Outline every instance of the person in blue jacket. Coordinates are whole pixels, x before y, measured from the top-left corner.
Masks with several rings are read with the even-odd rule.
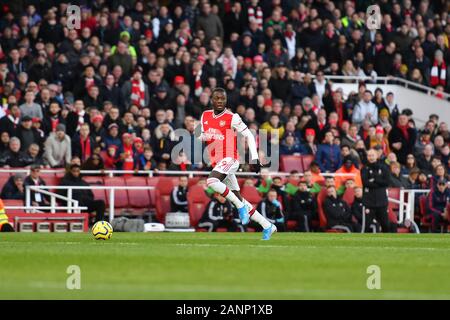
[[[325,135],[324,142],[319,145],[316,155],[316,160],[318,163],[322,172],[335,172],[341,165],[341,158],[340,147],[334,143],[334,136],[332,132],[328,131]]]

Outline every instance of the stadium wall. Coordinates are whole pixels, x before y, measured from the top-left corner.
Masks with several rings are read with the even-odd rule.
[[[406,88],[400,85],[386,84],[366,84],[367,88],[373,92],[374,92],[376,88],[381,88],[385,94],[390,91],[394,93],[395,98],[400,110],[408,108],[413,111],[413,117],[416,121],[418,126],[423,125],[428,119],[430,114],[437,114],[442,121],[448,121],[450,118],[450,102],[422,92]],[[354,91],[357,92],[358,88],[358,83],[332,83],[332,89],[342,88],[345,98],[350,92]]]

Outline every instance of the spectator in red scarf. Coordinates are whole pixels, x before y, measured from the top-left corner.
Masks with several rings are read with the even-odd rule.
[[[80,130],[72,139],[72,155],[80,157],[82,163],[86,161],[93,153],[94,148],[96,147],[96,143],[94,139],[90,134],[90,129],[89,124],[85,123],[86,124],[81,125]]]
[[[103,154],[103,159],[104,167],[105,169],[116,170],[117,168],[117,164],[119,161],[118,149],[119,149],[117,145],[112,144],[107,147],[106,153]]]
[[[142,79],[142,68],[136,68],[133,73],[132,77],[129,81],[125,82],[122,88],[122,95],[124,98],[125,106],[127,109],[132,105],[137,105],[140,109],[149,106],[150,97],[148,87]]]
[[[443,56],[443,52],[439,49],[435,52],[434,58],[434,62],[430,73],[430,85],[433,87],[442,86],[445,88],[447,84],[447,67]]]

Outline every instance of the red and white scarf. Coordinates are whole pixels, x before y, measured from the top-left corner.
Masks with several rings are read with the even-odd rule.
[[[257,22],[259,30],[263,28],[263,13],[262,9],[258,6],[254,7],[253,6],[249,6],[247,13],[248,13],[248,19],[249,21],[254,20]]]
[[[431,86],[435,87],[436,86],[441,85],[445,87],[446,83],[446,65],[444,61],[442,62],[440,66],[439,66],[437,61],[435,59],[433,66],[431,70],[431,75],[430,82]]]
[[[198,73],[194,73],[195,79],[194,90],[195,96],[199,97],[203,91],[201,80],[202,71],[201,69]]]
[[[131,103],[141,108],[146,106],[145,105],[145,85],[143,81],[132,80],[131,83],[132,87],[131,88]]]
[[[81,151],[81,155],[82,161],[86,161],[91,155],[91,143],[90,138],[89,136],[85,138],[85,140],[80,136]]]
[[[84,116],[86,112],[83,109],[82,111],[77,113],[78,117],[78,125],[76,131],[80,131],[79,130],[82,124],[84,124],[85,121]]]

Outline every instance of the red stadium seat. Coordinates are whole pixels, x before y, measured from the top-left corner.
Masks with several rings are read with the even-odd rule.
[[[139,209],[150,209],[151,204],[151,200],[149,190],[128,190],[128,194],[131,207]],[[125,179],[126,186],[132,186],[136,187],[143,186],[147,186],[147,177],[129,177]]]
[[[303,172],[309,170],[310,166],[310,165],[314,160],[314,156],[312,155],[302,155],[302,160]]]
[[[104,185],[104,182],[103,177],[99,176],[84,176],[83,179],[88,183],[91,185],[96,186],[100,186]],[[107,200],[106,194],[105,190],[96,189],[92,189],[92,191],[94,195],[94,199],[99,200],[104,200],[106,204]]]
[[[188,210],[190,218],[190,222],[191,226],[196,227],[204,212],[207,206],[211,199],[207,196],[202,186],[197,185],[191,187],[188,192],[187,196],[188,204]]]
[[[156,207],[156,217],[160,223],[165,223],[165,216],[168,211],[169,213],[171,208],[170,201],[170,195],[174,186],[176,185],[178,178],[170,177],[159,177],[158,183],[156,185],[155,197],[156,203],[155,201]]]
[[[354,189],[352,188],[347,188],[344,193],[343,195],[343,199],[350,207],[353,204],[355,197]]]
[[[4,199],[3,202],[5,207],[12,206],[23,206],[25,205],[23,200],[14,200]],[[24,210],[20,209],[7,209],[5,210],[6,214],[11,214],[24,213]]]
[[[120,189],[116,189],[114,195],[114,207],[117,208],[128,208],[130,207],[129,203],[128,194],[126,189],[126,185],[123,177],[106,177],[104,178],[105,186],[113,186],[124,187]],[[106,190],[107,201],[107,205],[109,205],[110,190]]]
[[[241,190],[240,192],[243,198],[244,198],[249,202],[255,207],[258,205],[262,198],[256,188],[257,187],[251,186],[244,186]]]
[[[296,170],[300,172],[303,172],[302,156],[292,155],[284,155],[280,157],[280,170],[285,172],[289,172],[293,170]]]
[[[327,190],[324,188],[318,193],[317,198],[318,210],[319,222],[319,226],[322,228],[326,228],[327,226],[327,218],[325,213],[323,209],[323,203],[325,199],[327,196]]]

